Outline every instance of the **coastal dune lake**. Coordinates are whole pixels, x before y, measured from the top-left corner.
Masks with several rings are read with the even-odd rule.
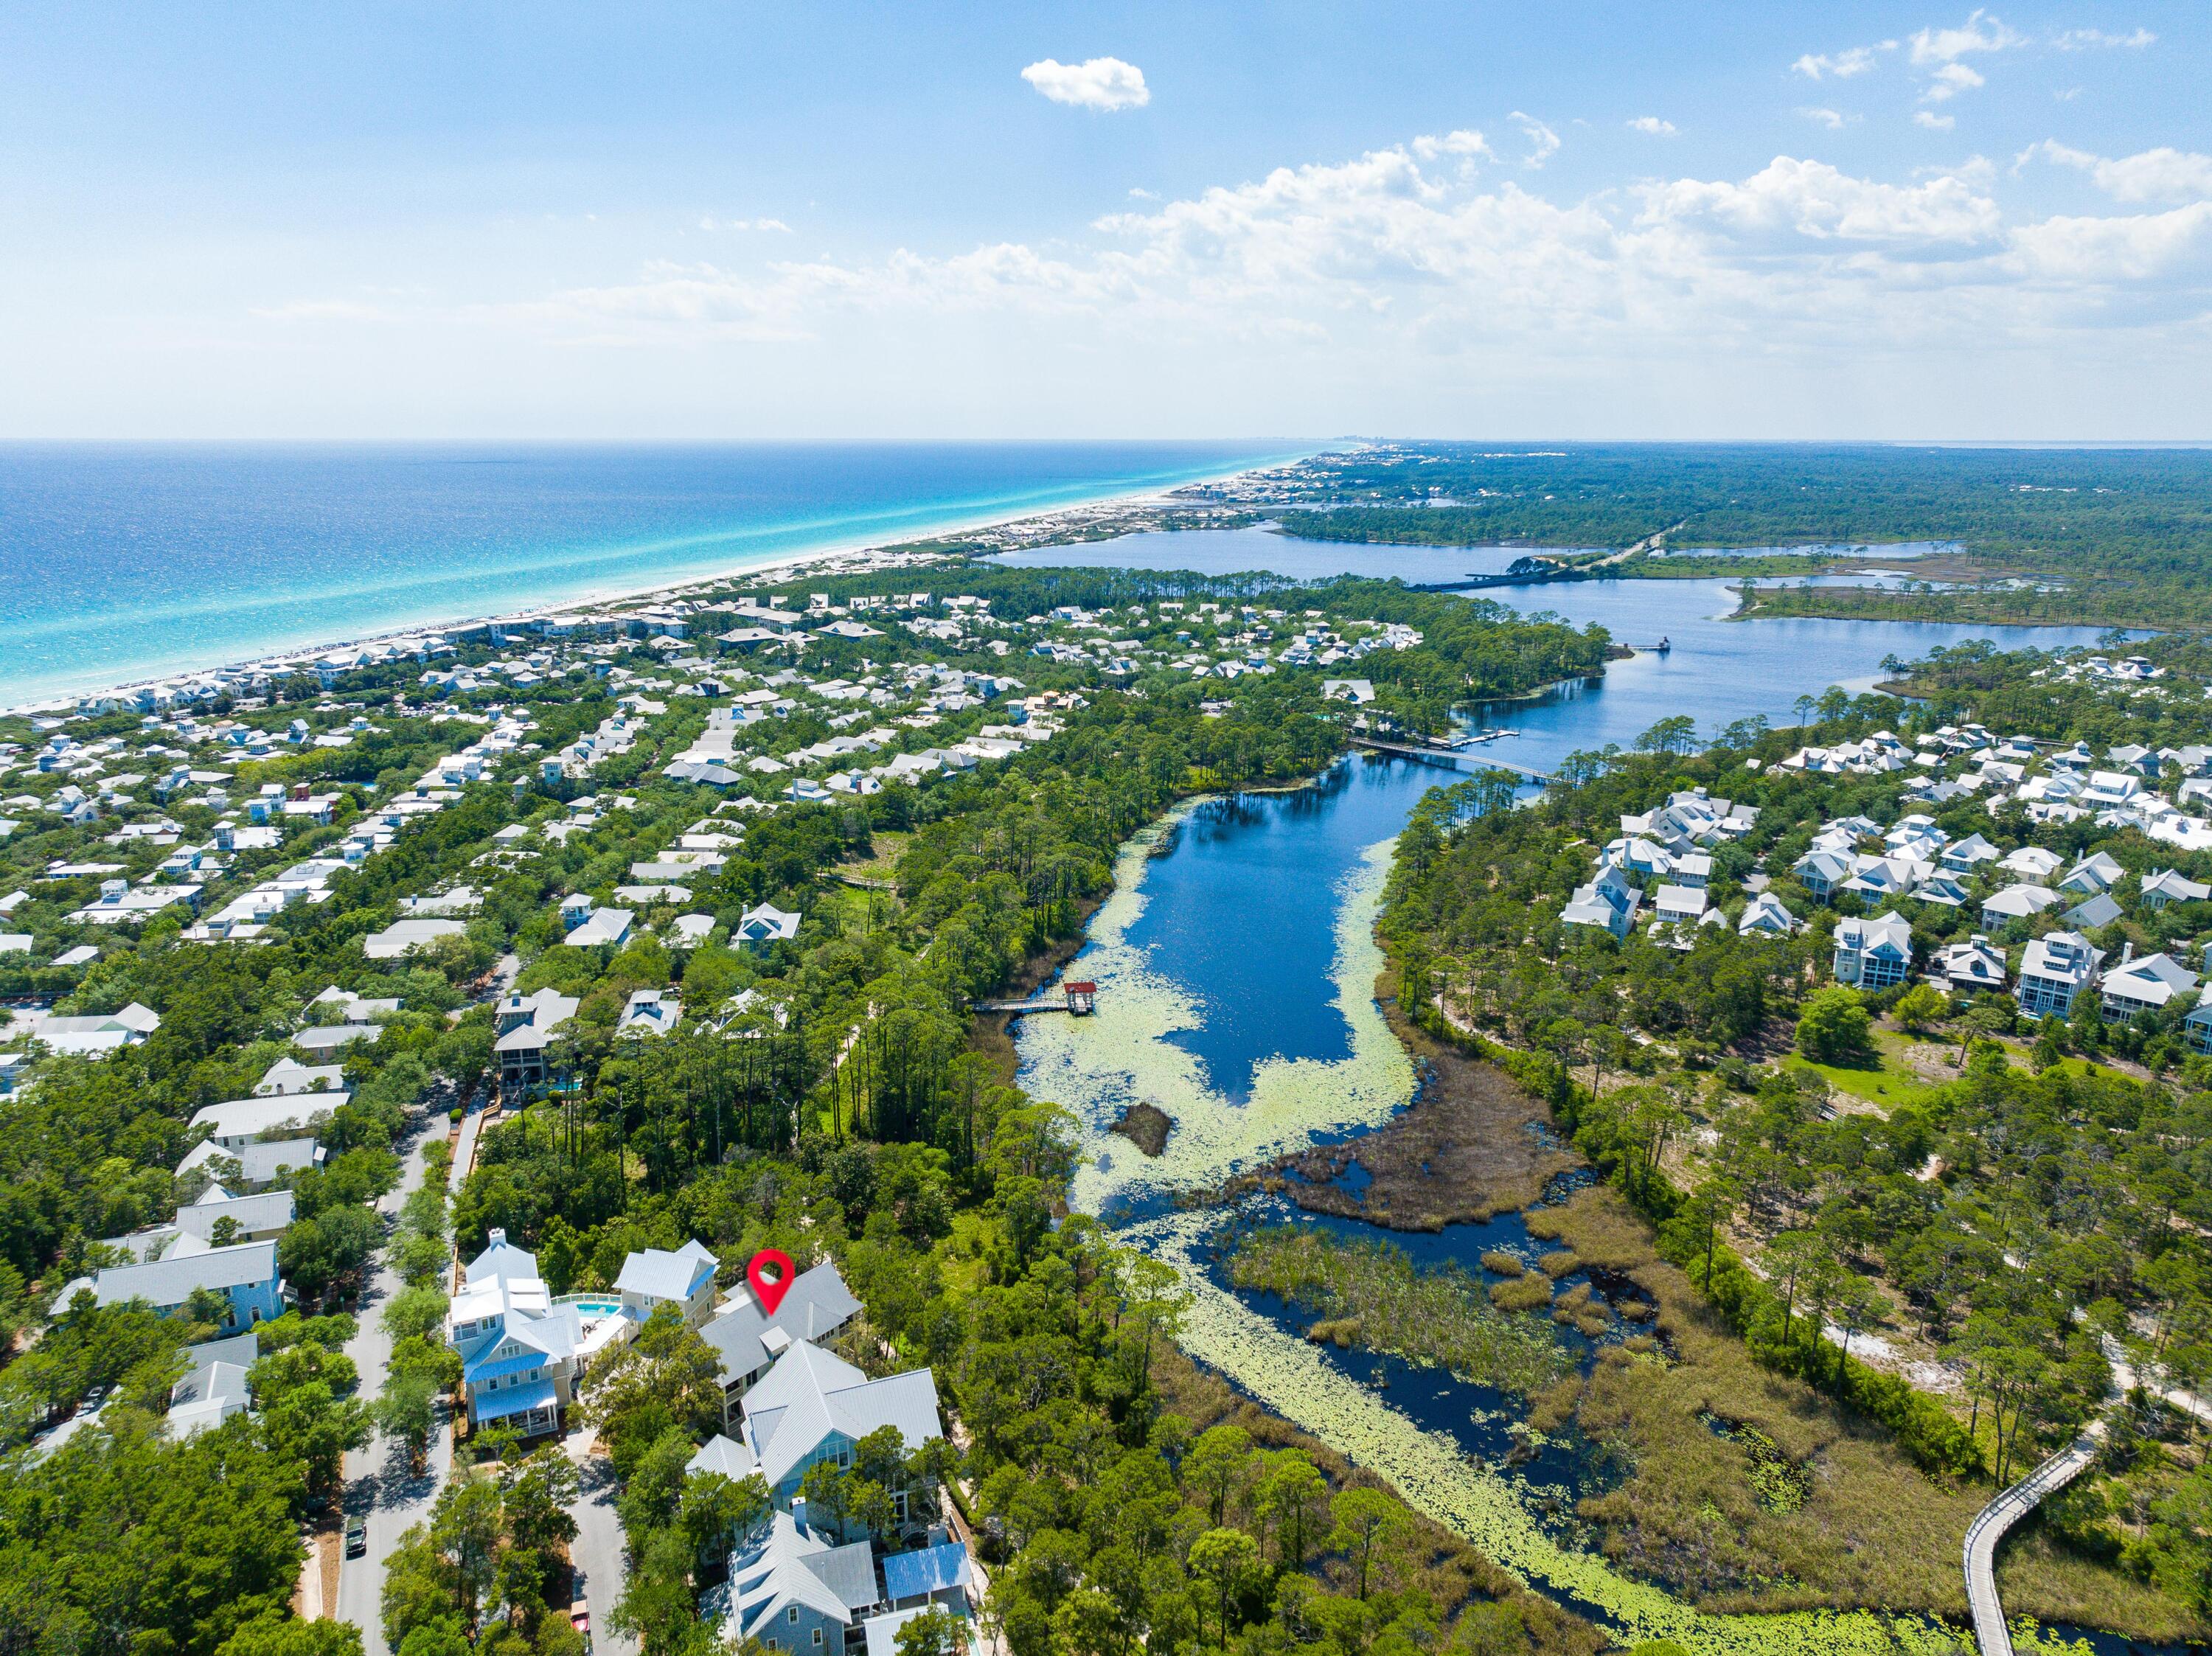
[[[1178,1211],[1172,1197],[1314,1143],[1342,1141],[1381,1125],[1412,1097],[1417,1076],[1372,998],[1383,956],[1372,935],[1392,840],[1425,790],[1463,774],[1415,760],[1353,755],[1306,789],[1205,800],[1141,836],[1123,852],[1116,886],[1067,974],[1100,984],[1095,1016],[1017,1021],[1021,1084],[1075,1111],[1085,1140],[1074,1200],[1178,1270],[1193,1299],[1182,1343],[1252,1396],[1374,1471],[1540,1590],[1608,1625],[1626,1641],[1671,1636],[1704,1652],[1873,1652],[1951,1648],[1947,1631],[1875,1613],[1709,1616],[1610,1566],[1561,1514],[1598,1473],[1577,1445],[1558,1445],[1524,1466],[1503,1462],[1511,1421],[1486,1388],[1305,1340],[1301,1319],[1273,1298],[1231,1288],[1219,1263],[1224,1238],[1245,1219],[1297,1217],[1273,1201]],[[1987,628],[1792,620],[1729,622],[1735,595],[1724,582],[1595,582],[1483,592],[1516,609],[1601,624],[1632,646],[1669,639],[1671,652],[1611,663],[1603,679],[1488,711],[1474,723],[1514,731],[1470,753],[1548,771],[1569,751],[1632,743],[1662,717],[1689,714],[1702,735],[1753,713],[1790,723],[1797,695],[1872,684],[1887,654],[1912,657],[1974,637],[2045,647],[2094,643],[2095,629]],[[1500,553],[1308,543],[1247,530],[1161,535],[1008,555],[1008,562],[1322,575],[1345,573],[1446,580]],[[1452,1228],[1443,1237],[1390,1236],[1421,1259],[1473,1268],[1481,1250],[1525,1243],[1516,1215]],[[1149,1160],[1109,1128],[1127,1106],[1153,1103],[1176,1121],[1164,1156]],[[1350,1221],[1327,1221],[1340,1232],[1389,1235]]]
[[[0,444],[0,706],[82,692],[343,640],[581,600],[774,563],[808,553],[924,537],[958,526],[1165,488],[1289,457],[1296,450],[1245,443],[1074,442],[726,443],[723,444]]]

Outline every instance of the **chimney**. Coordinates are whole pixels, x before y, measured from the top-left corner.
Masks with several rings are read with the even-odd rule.
[[[2133,948],[2132,941],[2130,940],[2124,943],[2123,952],[2118,965],[2124,968],[2132,960]]]
[[[488,1234],[488,1246],[494,1248],[504,1247],[506,1243],[506,1233],[503,1228],[491,1228]]]

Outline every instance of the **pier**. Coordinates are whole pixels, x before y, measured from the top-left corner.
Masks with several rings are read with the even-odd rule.
[[[1389,742],[1355,734],[1346,737],[1352,747],[1423,760],[1456,769],[1462,768],[1461,761],[1468,761],[1467,768],[1506,770],[1543,786],[1555,785],[1559,779],[1536,768],[1504,761],[1470,755],[1453,748],[1426,744]]]
[[[1062,1011],[1076,1016],[1088,1016],[1094,1011],[1097,985],[1092,980],[1066,982],[1060,995],[1041,993],[1023,999],[971,1002],[970,1012],[1014,1015]]]

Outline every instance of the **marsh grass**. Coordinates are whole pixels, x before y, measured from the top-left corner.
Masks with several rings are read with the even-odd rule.
[[[1548,1307],[1552,1299],[1552,1285],[1550,1280],[1540,1273],[1529,1273],[1521,1277],[1491,1284],[1486,1295],[1493,1307],[1504,1312],[1525,1312]]]
[[[1510,1653],[1510,1656],[1591,1656],[1611,1641],[1595,1625],[1532,1592],[1451,1530],[1409,1502],[1375,1472],[1354,1465],[1328,1445],[1253,1402],[1172,1345],[1163,1345],[1155,1358],[1152,1374],[1164,1406],[1189,1422],[1194,1435],[1218,1423],[1239,1425],[1263,1448],[1297,1447],[1309,1454],[1334,1489],[1355,1485],[1381,1490],[1400,1504],[1410,1527],[1407,1546],[1394,1553],[1390,1575],[1397,1586],[1425,1592],[1438,1612],[1441,1649]],[[1510,1612],[1521,1633],[1504,1645],[1484,1644],[1471,1637],[1478,1623],[1464,1619],[1493,1603]],[[1341,1556],[1330,1556],[1316,1566],[1341,1591],[1350,1581],[1350,1565]],[[1484,1623],[1483,1632],[1495,1635],[1496,1623]]]
[[[1231,1279],[1240,1289],[1271,1291],[1322,1317],[1312,1337],[1386,1351],[1415,1362],[1443,1366],[1464,1379],[1527,1396],[1571,1370],[1572,1358],[1541,1324],[1502,1313],[1486,1299],[1480,1279],[1460,1269],[1418,1271],[1404,1252],[1386,1241],[1346,1241],[1313,1226],[1273,1226],[1244,1233],[1228,1259]],[[1549,1302],[1549,1281],[1535,1277],[1496,1286],[1534,1290]]]
[[[1881,1427],[1844,1410],[1801,1381],[1763,1368],[1681,1272],[1656,1257],[1647,1228],[1615,1191],[1600,1186],[1527,1216],[1530,1232],[1569,1245],[1587,1264],[1624,1274],[1656,1302],[1645,1334],[1604,1349],[1588,1375],[1564,1380],[1534,1399],[1531,1423],[1540,1431],[1573,1426],[1608,1449],[1626,1471],[1619,1485],[1578,1504],[1616,1567],[1677,1590],[1705,1610],[1725,1612],[1862,1605],[1963,1618],[1966,1609],[1958,1559],[1961,1537],[1990,1489],[1942,1484],[1918,1471]],[[2034,1527],[2008,1543],[1999,1562],[2000,1586],[2008,1612],[2112,1629],[2160,1641],[2203,1635],[2176,1603],[2117,1570],[2064,1549]]]

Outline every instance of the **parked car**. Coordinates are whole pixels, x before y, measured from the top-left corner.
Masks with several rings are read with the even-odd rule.
[[[368,1548],[367,1526],[365,1518],[356,1517],[348,1520],[344,1531],[344,1551],[347,1557],[358,1557],[365,1555]]]
[[[582,1639],[586,1656],[590,1656],[592,1643],[590,1620],[587,1600],[582,1597],[573,1601],[570,1610],[571,1626]]]

